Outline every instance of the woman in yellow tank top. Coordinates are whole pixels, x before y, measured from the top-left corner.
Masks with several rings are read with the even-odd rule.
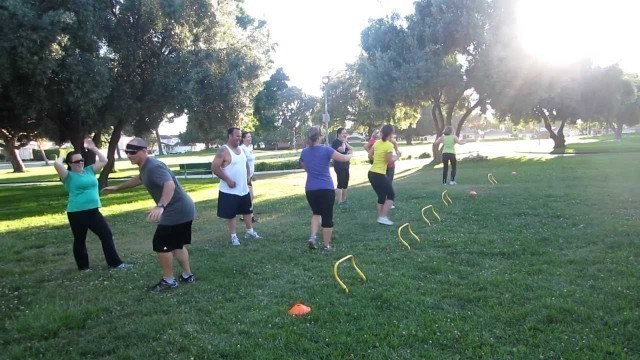
[[[377,222],[384,225],[393,225],[393,222],[389,220],[387,215],[389,210],[393,205],[395,194],[390,179],[386,176],[387,164],[396,160],[397,156],[394,152],[394,147],[391,141],[391,137],[393,133],[393,126],[387,124],[382,127],[381,132],[381,139],[376,141],[374,145],[369,148],[369,159],[373,160],[372,167],[368,173],[368,177],[371,184],[378,197],[377,208]]]
[[[448,169],[448,163],[451,162],[451,181],[448,183],[451,185],[456,185],[455,176],[456,176],[457,164],[455,149],[456,144],[462,145],[466,142],[460,140],[457,136],[453,135],[453,128],[450,126],[446,126],[443,132],[443,136],[437,139],[435,143],[436,146],[443,144],[442,152],[443,172],[443,185],[447,185]]]

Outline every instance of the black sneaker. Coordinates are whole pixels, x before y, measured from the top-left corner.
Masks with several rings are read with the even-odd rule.
[[[150,286],[150,290],[156,292],[160,292],[166,290],[179,287],[178,286],[177,280],[172,283],[167,282],[163,279],[161,279],[158,283],[151,287]]]
[[[180,282],[187,283],[194,283],[195,281],[195,277],[193,274],[189,275],[191,276],[185,277],[182,275],[179,276],[178,279]]]

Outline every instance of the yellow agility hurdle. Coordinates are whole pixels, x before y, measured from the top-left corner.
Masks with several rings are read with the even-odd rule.
[[[442,221],[441,219],[436,212],[434,207],[432,206],[434,205],[430,205],[425,207],[424,207],[421,212],[421,214],[424,220],[431,226],[431,222],[426,218],[425,214],[425,210],[429,208],[431,208],[431,209],[433,213],[440,222]]]
[[[443,191],[441,196],[442,198],[442,200],[447,207],[450,205],[452,205],[452,201],[448,194],[448,190],[444,190],[446,191]]]
[[[354,256],[352,255],[348,255],[343,258],[339,260],[334,264],[333,271],[334,277],[335,279],[344,290],[348,293],[348,289],[346,285],[341,281],[338,275],[338,267],[341,262],[345,261],[350,258],[351,259],[351,263],[353,267],[356,271],[358,275],[362,278],[363,281],[367,281],[365,276],[356,265]]]
[[[418,236],[411,230],[409,223],[406,223],[398,228],[398,235],[400,242],[408,248],[408,250],[412,250],[411,249],[408,243],[402,238],[401,231],[404,227],[408,227],[408,229],[412,236],[419,242],[420,242],[420,240]]]
[[[488,179],[491,184],[494,185],[498,184],[497,180],[495,178],[492,174],[493,173],[489,173],[488,175]]]

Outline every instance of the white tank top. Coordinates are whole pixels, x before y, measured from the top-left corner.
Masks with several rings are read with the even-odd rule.
[[[235,181],[236,185],[234,188],[230,188],[226,182],[220,179],[219,190],[225,193],[243,196],[249,193],[249,190],[247,182],[247,167],[246,169],[247,159],[245,153],[241,148],[237,148],[240,152],[240,154],[236,154],[233,150],[226,145],[222,145],[229,151],[231,158],[231,162],[225,167],[220,170],[229,178]]]
[[[255,156],[253,152],[253,147],[250,145],[245,145],[243,144],[239,146],[244,150],[244,151],[247,158],[247,163],[249,164],[250,176],[253,176],[255,172]]]

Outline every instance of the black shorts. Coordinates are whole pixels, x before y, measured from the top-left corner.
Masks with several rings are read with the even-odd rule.
[[[337,189],[346,189],[348,188],[349,178],[349,168],[336,168],[334,165],[334,170],[337,176]]]
[[[217,209],[217,216],[224,219],[232,219],[239,215],[246,215],[252,213],[252,204],[250,196],[250,192],[242,196],[238,195],[225,193],[220,191],[219,193]]]
[[[320,215],[322,218],[322,222],[321,226],[324,228],[333,228],[333,212],[335,193],[333,189],[323,189],[321,190],[316,190],[306,191],[306,198],[312,210],[313,215]]]
[[[153,238],[153,250],[160,253],[169,252],[178,249],[182,249],[184,245],[191,244],[191,234],[192,220],[184,223],[173,225],[158,225]]]

